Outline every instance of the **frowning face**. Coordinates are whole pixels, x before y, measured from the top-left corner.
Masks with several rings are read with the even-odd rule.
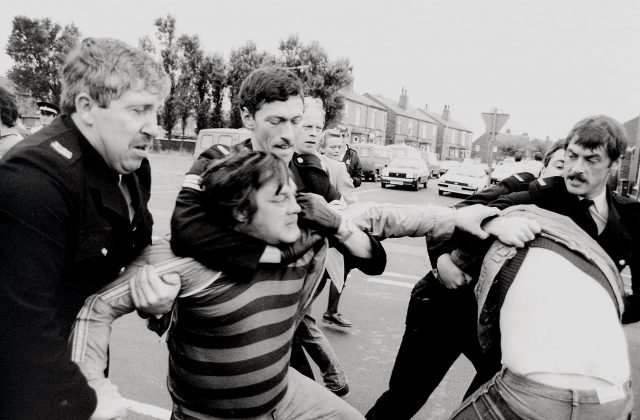
[[[587,149],[575,143],[575,140],[571,140],[567,147],[564,162],[564,170],[563,174],[567,190],[574,195],[591,199],[601,193],[606,186],[609,176],[619,169],[620,160],[612,161],[609,157],[604,147],[593,149]]]
[[[277,245],[295,242],[300,237],[300,231],[298,227],[298,214],[301,210],[295,198],[296,187],[292,180],[287,178],[287,184],[281,184],[275,179],[268,182],[256,191],[254,202],[256,210],[250,221],[240,224],[236,229],[258,238],[271,245]]]
[[[295,143],[296,140],[300,134],[302,117],[304,108],[301,96],[290,96],[287,101],[276,101],[263,104],[252,116],[246,108],[242,111],[243,122],[246,128],[252,131],[252,143],[254,150],[271,151],[288,164],[293,156]]]
[[[102,108],[93,101],[88,111],[91,123],[86,134],[89,141],[103,158],[109,167],[121,174],[130,173],[139,168],[142,161],[146,156],[154,138],[160,134],[160,130],[157,124],[157,112],[163,101],[162,97],[144,90],[128,90],[120,98],[112,100],[106,108]]]

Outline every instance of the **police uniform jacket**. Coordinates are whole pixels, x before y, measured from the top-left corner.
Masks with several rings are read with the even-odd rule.
[[[0,163],[0,288],[0,317],[4,324],[0,334],[0,418],[63,418],[67,419],[88,418],[95,408],[95,394],[70,358],[66,342],[75,316],[86,298],[116,278],[119,272],[150,243],[153,220],[147,207],[151,182],[149,162],[145,159],[138,170],[121,178],[128,188],[134,213],[132,222],[127,203],[119,187],[120,175],[108,167],[68,116],[61,116],[52,123],[13,148]]]
[[[246,149],[253,149],[250,139],[230,149],[223,145],[214,145],[202,153],[187,173],[182,189],[179,193],[171,220],[171,250],[178,256],[191,257],[210,268],[243,277],[251,277],[257,269],[259,261],[266,247],[266,243],[252,236],[237,231],[227,226],[216,224],[215,215],[206,213],[199,200],[201,175],[212,161]],[[294,155],[289,167],[294,181],[301,192],[311,192],[320,194],[328,201],[341,198],[339,193],[331,186],[328,175],[322,168],[318,158],[312,155]]]
[[[359,157],[358,153],[346,145],[347,149],[343,158],[343,163],[344,161],[347,167],[347,171],[351,177],[353,181],[354,187],[358,187],[362,184],[363,173],[362,166]]]
[[[579,198],[567,191],[563,177],[553,177],[531,182],[527,191],[517,192],[500,197],[490,204],[502,209],[519,204],[534,204],[541,208],[565,215],[572,219],[575,223],[587,232],[607,253],[615,263],[620,272],[628,265],[631,271],[634,300],[626,303],[623,322],[634,322],[640,319],[640,240],[640,203],[631,199],[615,195],[607,188],[607,197],[609,212],[606,226],[599,235],[594,223],[588,214],[579,203]]]

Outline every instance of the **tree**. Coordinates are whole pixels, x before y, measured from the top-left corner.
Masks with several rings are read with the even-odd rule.
[[[498,147],[499,155],[502,156],[515,156],[517,152],[524,156],[526,153],[527,147],[529,142],[525,140],[518,138],[508,138],[500,140]]]
[[[338,91],[352,83],[352,67],[348,59],[344,58],[334,61],[330,61],[327,54],[316,40],[308,45],[301,44],[298,35],[292,35],[281,41],[279,48],[280,53],[279,64],[292,69],[302,80],[305,94],[323,99],[326,113],[325,122],[325,127],[332,127],[338,124],[341,119],[341,114],[345,103]]]
[[[76,44],[80,37],[79,29],[73,24],[68,25],[63,28],[49,19],[33,19],[23,16],[16,16],[13,21],[13,28],[6,49],[7,54],[11,57],[15,64],[8,72],[8,77],[21,89],[28,91],[34,97],[40,100],[46,100],[59,105],[61,92],[61,85],[58,74],[68,54]]]
[[[257,51],[256,44],[249,40],[246,44],[239,48],[231,51],[227,75],[227,85],[229,89],[229,97],[231,104],[230,118],[229,125],[233,128],[240,128],[243,126],[238,103],[239,98],[238,96],[240,87],[243,80],[254,70],[262,66],[268,57],[266,53]]]
[[[171,85],[169,94],[165,101],[164,108],[162,114],[162,125],[166,132],[169,138],[171,138],[171,131],[177,120],[175,99],[176,89],[176,83],[178,75],[178,64],[175,35],[175,18],[168,14],[166,18],[158,18],[154,23],[156,30],[156,37],[161,47],[160,54],[164,70],[168,75]],[[140,44],[143,45],[149,37],[141,39]]]
[[[207,102],[204,98],[200,103],[200,108],[197,113],[197,125],[198,129],[209,127],[223,127],[224,123],[222,113],[222,104],[224,96],[224,91],[226,87],[226,67],[222,55],[214,54],[205,58],[204,65],[202,69],[202,79],[207,80],[210,85],[210,97]],[[197,92],[201,95],[201,90]]]

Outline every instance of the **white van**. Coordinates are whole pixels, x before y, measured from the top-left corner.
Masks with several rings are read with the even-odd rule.
[[[249,130],[242,128],[238,129],[226,128],[214,128],[210,129],[203,129],[199,131],[194,151],[194,155],[196,158],[205,150],[216,144],[221,144],[230,148],[250,138],[251,135]]]

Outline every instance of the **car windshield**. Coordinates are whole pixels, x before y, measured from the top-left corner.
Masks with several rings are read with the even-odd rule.
[[[481,177],[486,176],[485,172],[481,168],[473,166],[467,165],[459,165],[453,167],[449,169],[448,173],[465,176],[477,177]]]
[[[391,162],[389,166],[398,167],[400,167],[419,168],[421,162],[417,159],[403,158],[396,158]]]

